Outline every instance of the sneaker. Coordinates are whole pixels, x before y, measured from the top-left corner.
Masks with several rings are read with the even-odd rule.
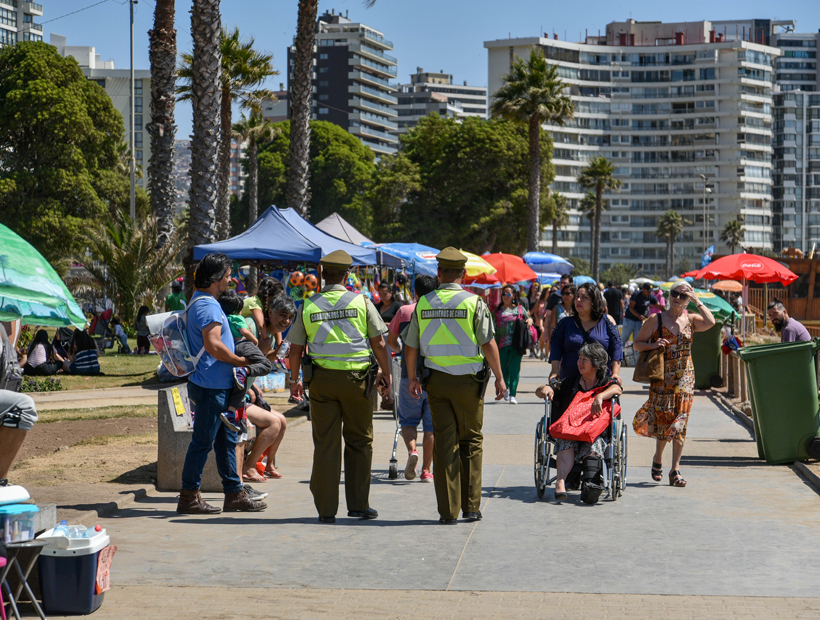
[[[248,484],[244,484],[243,487],[244,490],[249,499],[254,500],[262,500],[268,496],[268,492],[261,492],[256,490]]]
[[[238,390],[245,390],[246,381],[248,374],[247,368],[243,367],[234,367],[233,370],[235,384]]]
[[[219,415],[220,419],[228,428],[234,432],[241,432],[241,427],[236,424],[235,412],[230,411],[228,412],[224,412]]]
[[[515,397],[514,396],[510,396],[509,400],[510,404],[517,405],[518,403]]]
[[[412,480],[416,478],[416,467],[419,459],[417,451],[413,451],[409,455],[405,469],[405,480]]]
[[[504,397],[505,402],[510,400],[510,392],[508,388],[505,392]]]
[[[420,477],[420,481],[423,482],[433,482],[434,478],[434,476],[431,472],[423,471]]]
[[[0,487],[3,487],[10,486],[7,479],[0,479]]]

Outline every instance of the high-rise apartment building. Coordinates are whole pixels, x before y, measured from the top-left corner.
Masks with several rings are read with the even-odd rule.
[[[820,87],[820,74],[817,63],[817,51],[820,46],[820,33],[796,34],[792,31],[773,35],[771,44],[780,48],[782,52],[775,65],[778,91],[774,96],[773,242],[776,250],[792,247],[797,248],[808,254],[815,245],[820,246]]]
[[[77,61],[85,77],[102,87],[110,97],[114,106],[122,115],[125,127],[124,142],[130,145],[130,118],[131,112],[130,69],[116,69],[114,60],[102,61],[94,47],[82,46],[68,46],[66,37],[55,34],[50,34],[50,44],[56,47],[60,55],[64,57],[72,56]],[[150,104],[151,76],[149,70],[136,70],[134,88],[134,152],[137,166],[142,168],[143,173],[142,178],[137,178],[137,185],[147,188],[147,170],[150,157],[150,137],[145,129],[151,118]]]
[[[396,87],[390,80],[397,76],[397,59],[385,52],[393,49],[393,44],[380,32],[362,23],[351,21],[347,16],[332,10],[318,17],[316,31],[316,47],[314,53],[314,79],[313,119],[335,123],[355,136],[378,155],[395,152],[398,140],[390,131],[397,129],[396,112],[390,107],[398,102],[395,96]],[[295,46],[288,50],[289,81],[293,79],[292,68]]]
[[[231,195],[241,198],[244,188],[247,175],[244,170],[242,164],[242,160],[246,157],[247,142],[243,141],[232,140],[231,145],[230,166],[229,187],[229,191]]]
[[[426,72],[419,66],[416,73],[411,75],[411,83],[400,85],[397,95],[398,103],[392,107],[398,112],[398,130],[394,133],[406,133],[416,125],[420,119],[432,113],[445,117],[461,118],[475,116],[483,119],[487,119],[487,88],[479,86],[468,86],[466,81],[461,85],[453,84],[453,76],[442,71],[438,73]]]
[[[544,125],[553,137],[556,178],[551,189],[567,196],[571,210],[571,225],[559,232],[558,249],[565,256],[589,257],[589,232],[577,209],[584,192],[576,180],[582,168],[594,157],[605,156],[615,165],[615,175],[623,184],[621,191],[605,196],[610,202],[602,225],[601,264],[604,269],[616,263],[627,263],[650,273],[663,273],[666,256],[665,244],[656,234],[660,214],[673,208],[688,222],[675,247],[674,268],[699,265],[703,250],[714,243],[719,253],[728,250],[719,240],[719,233],[730,219],[741,219],[746,229],[745,245],[772,249],[772,102],[774,62],[781,50],[734,36],[729,23],[696,22],[678,23],[630,21],[609,23],[603,36],[588,36],[582,44],[541,37],[487,41],[490,101],[515,56],[525,57],[534,46],[540,48],[550,63],[556,64],[575,106],[575,116],[563,126]],[[551,247],[551,229],[543,237],[544,247]]]
[[[0,0],[0,47],[24,41],[43,41],[43,26],[34,20],[43,16],[43,6],[37,3],[20,0]]]

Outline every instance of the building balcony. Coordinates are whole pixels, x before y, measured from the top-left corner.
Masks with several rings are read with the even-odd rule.
[[[397,115],[396,111],[388,107],[363,99],[357,98],[353,98],[348,101],[348,105],[353,108],[358,108],[372,111],[390,117],[396,117]]]
[[[365,39],[369,42],[377,45],[385,49],[393,50],[393,42],[379,35],[376,35],[370,32],[365,31],[363,34],[362,32],[360,37]]]
[[[392,143],[397,143],[398,141],[394,135],[363,125],[351,125],[348,130],[351,134],[359,136],[369,136],[383,140]]]
[[[398,127],[397,123],[391,121],[384,117],[366,112],[352,112],[348,114],[349,122],[367,123],[369,125],[373,125],[380,128],[396,130]]]
[[[21,32],[32,31],[40,33],[44,32],[43,31],[43,26],[34,22],[27,22],[22,24]]]
[[[368,73],[364,73],[359,71],[350,71],[348,74],[348,79],[362,81],[379,86],[392,92],[396,92],[398,88],[387,80]]]
[[[386,54],[381,51],[367,45],[357,44],[359,45],[353,44],[348,47],[349,51],[362,54],[384,62],[388,64],[397,64],[397,59],[394,57]]]
[[[348,86],[348,92],[351,94],[358,94],[368,96],[376,99],[388,105],[395,105],[398,103],[398,99],[390,95],[383,91],[358,84]]]
[[[365,72],[375,72],[379,77],[384,76],[388,79],[397,75],[397,68],[394,66],[388,66],[381,63],[374,62],[363,57],[354,55],[354,56],[348,59],[348,64],[355,67],[366,67],[370,70]]]
[[[359,136],[360,141],[366,146],[370,148],[378,155],[384,155],[396,153],[398,149],[392,146],[390,146],[376,142],[369,141]]]
[[[23,1],[23,9],[24,13],[35,14],[41,16],[43,15],[43,5],[33,2],[27,2]]]

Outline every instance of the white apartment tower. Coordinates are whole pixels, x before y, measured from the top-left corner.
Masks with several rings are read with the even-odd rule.
[[[43,16],[43,6],[37,3],[20,0],[0,0],[0,47],[26,41],[43,41],[43,26],[34,20]]]
[[[552,189],[567,196],[571,210],[571,225],[559,232],[558,251],[565,256],[589,257],[589,224],[576,211],[584,194],[576,177],[591,158],[605,155],[616,167],[616,176],[623,184],[621,191],[605,197],[611,202],[602,222],[601,269],[623,262],[653,274],[663,274],[666,250],[664,241],[655,235],[659,216],[670,208],[679,212],[688,223],[675,248],[674,268],[699,266],[703,250],[714,243],[718,252],[728,251],[719,241],[719,233],[730,219],[744,220],[747,246],[772,248],[772,111],[773,63],[780,50],[736,37],[722,21],[720,31],[709,21],[681,23],[641,22],[632,21],[609,23],[603,36],[589,36],[580,44],[539,37],[488,41],[488,81],[491,100],[515,56],[526,57],[533,46],[541,49],[548,61],[557,65],[575,106],[575,116],[563,127],[544,125],[553,136],[556,177]],[[543,237],[544,248],[551,247],[551,229]]]

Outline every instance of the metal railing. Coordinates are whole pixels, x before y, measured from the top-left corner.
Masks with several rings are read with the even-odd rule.
[[[366,108],[385,115],[393,117],[397,115],[396,111],[389,107],[377,104],[367,100],[359,98],[353,98],[350,102],[351,106]]]
[[[358,84],[349,87],[352,89],[352,93],[360,92],[372,95],[372,96],[380,98],[390,102],[392,104],[397,104],[398,101],[397,98],[383,91],[368,87]]]
[[[391,48],[391,50],[394,46],[392,41],[386,40],[383,36],[375,35],[365,30],[364,35],[365,39],[366,38],[380,43]]]
[[[360,64],[395,77],[397,74],[397,68],[384,65],[369,60],[360,56],[354,56],[351,64]]]

